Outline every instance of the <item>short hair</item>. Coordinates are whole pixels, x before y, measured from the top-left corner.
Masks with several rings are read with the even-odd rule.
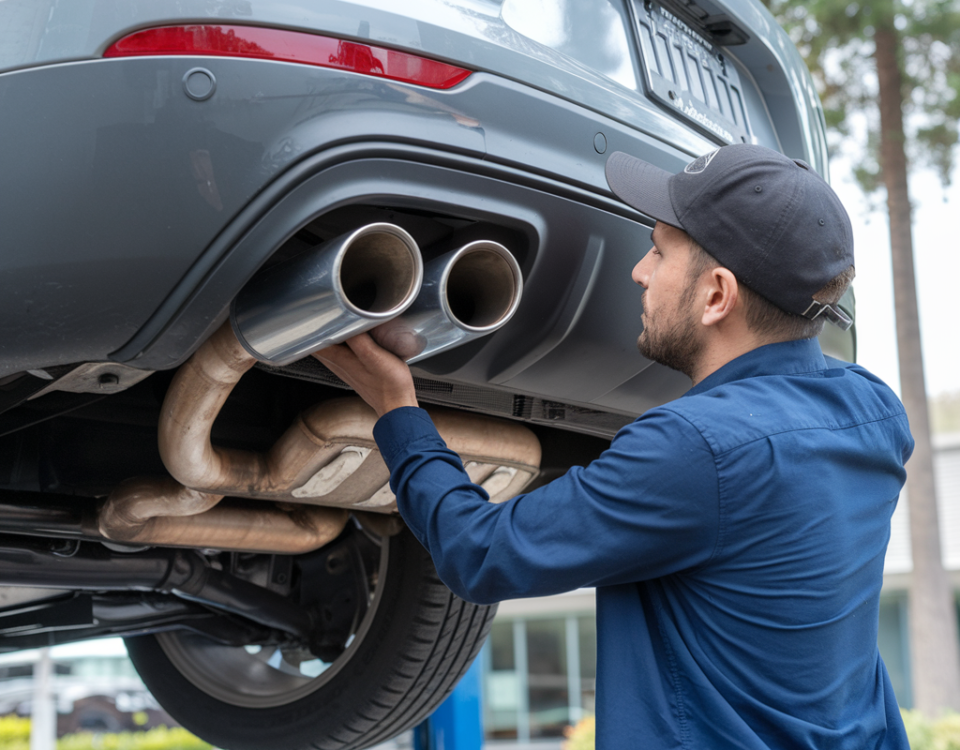
[[[743,284],[738,278],[739,294],[744,306],[748,327],[757,334],[773,340],[783,341],[813,338],[821,333],[825,322],[823,318],[809,319],[801,315],[785,311]],[[824,304],[837,304],[855,277],[855,266],[849,266],[813,295],[813,299]],[[691,252],[689,275],[691,285],[706,272],[722,265],[700,245],[690,238]]]

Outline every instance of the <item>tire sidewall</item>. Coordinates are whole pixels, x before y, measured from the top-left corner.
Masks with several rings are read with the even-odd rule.
[[[426,551],[406,529],[390,541],[382,592],[369,629],[334,677],[309,695],[289,704],[261,709],[237,706],[218,700],[203,691],[178,671],[154,635],[126,638],[128,653],[148,689],[171,716],[196,735],[226,750],[291,750],[316,746],[319,739],[342,736],[354,716],[368,717],[371,709],[386,706],[397,698],[398,676],[403,674],[404,661],[416,661],[428,655],[422,652],[440,637],[418,617],[423,601],[454,597],[445,586],[438,592],[436,573]],[[338,746],[355,747],[354,742]]]

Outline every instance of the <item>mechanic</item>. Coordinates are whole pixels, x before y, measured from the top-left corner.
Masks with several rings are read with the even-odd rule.
[[[636,265],[632,278],[644,289],[640,353],[690,376],[694,387],[678,400],[653,409],[622,429],[599,459],[525,495],[495,506],[469,478],[418,405],[408,366],[364,335],[315,355],[362,396],[380,415],[375,432],[405,522],[431,554],[444,583],[466,600],[485,603],[596,586],[598,634],[597,748],[908,748],[898,706],[877,647],[878,605],[889,525],[913,445],[902,404],[886,386],[863,368],[823,357],[816,337],[826,319],[849,328],[850,321],[836,304],[853,276],[852,230],[848,216],[830,186],[806,165],[759,146],[734,144],[700,157],[675,176],[621,152],[609,157],[606,174],[612,190],[626,203],[656,219],[652,249]]]

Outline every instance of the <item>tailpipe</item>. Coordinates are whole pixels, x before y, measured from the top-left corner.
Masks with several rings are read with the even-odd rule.
[[[232,328],[241,345],[256,359],[282,367],[312,352],[378,326],[404,312],[414,301],[423,279],[423,265],[419,249],[414,239],[403,228],[387,223],[373,223],[338,237],[276,265],[256,277],[241,291],[232,304],[230,316]]]
[[[493,332],[507,323],[515,313],[522,295],[522,276],[516,259],[502,244],[486,240],[478,240],[467,244],[428,263],[424,272],[423,285],[416,300],[406,312],[371,331],[372,337],[382,346],[411,363]]]

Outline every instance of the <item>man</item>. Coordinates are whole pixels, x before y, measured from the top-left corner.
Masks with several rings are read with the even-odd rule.
[[[606,178],[619,198],[656,219],[654,246],[633,270],[633,279],[645,289],[639,349],[645,356],[686,373],[695,385],[683,398],[650,411],[622,430],[599,460],[503,505],[489,504],[418,408],[408,368],[365,335],[316,354],[379,412],[375,436],[390,468],[401,514],[432,555],[442,579],[460,596],[484,603],[596,585],[598,634],[597,747],[602,748],[902,748],[908,746],[887,673],[877,650],[878,603],[889,525],[913,445],[902,406],[888,388],[860,367],[825,359],[815,338],[825,318],[845,327],[850,322],[836,304],[853,275],[852,232],[847,214],[828,185],[805,165],[758,146],[734,145],[704,155],[676,176],[619,152],[609,158]]]

